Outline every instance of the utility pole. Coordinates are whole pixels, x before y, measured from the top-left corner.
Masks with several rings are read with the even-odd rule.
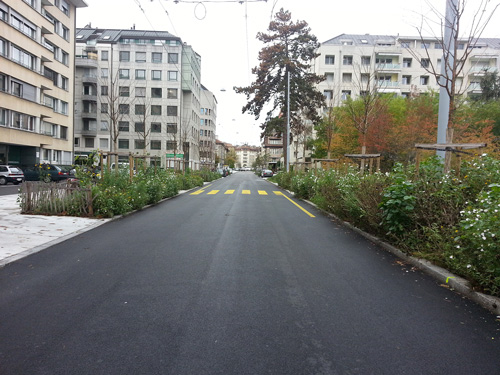
[[[286,172],[289,172],[290,152],[290,71],[288,71],[287,78],[287,119],[286,140]]]
[[[451,90],[451,79],[450,74],[452,74],[451,69],[453,66],[455,58],[455,40],[453,36],[457,20],[457,14],[456,10],[458,6],[458,0],[446,0],[446,6],[444,36],[443,55],[441,67],[441,85],[439,95],[438,129],[437,134],[437,144],[445,144],[447,140],[447,130],[449,118],[450,102],[449,90]],[[437,155],[443,160],[445,157],[445,151],[437,151]]]

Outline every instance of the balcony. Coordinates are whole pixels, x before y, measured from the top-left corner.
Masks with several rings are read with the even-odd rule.
[[[376,64],[375,68],[376,68],[377,71],[388,71],[401,70],[401,64],[387,63],[382,63],[380,64]]]
[[[75,65],[78,69],[79,67],[83,68],[96,68],[97,70],[98,65],[98,61],[96,56],[82,55],[79,55],[75,56]]]
[[[83,119],[89,119],[96,120],[97,118],[97,111],[91,111],[83,110],[81,113],[82,120]]]
[[[97,126],[95,125],[85,126],[85,124],[81,130],[81,134],[84,136],[89,136],[96,137],[97,135]]]
[[[82,96],[82,100],[86,101],[97,102],[97,95],[95,94],[83,94]]]
[[[97,75],[91,74],[87,74],[82,76],[82,82],[85,83],[90,83],[97,84]]]

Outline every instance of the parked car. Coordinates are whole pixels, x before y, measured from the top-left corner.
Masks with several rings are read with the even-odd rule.
[[[72,166],[66,165],[58,165],[43,163],[37,164],[23,167],[26,182],[27,181],[43,181],[48,182],[52,181],[56,182],[69,179],[68,178],[75,179],[74,169]]]
[[[11,182],[16,185],[24,181],[25,177],[23,172],[19,167],[10,165],[0,165],[0,185],[4,185],[10,182]]]
[[[273,177],[273,173],[272,170],[262,170],[261,175],[263,177]]]

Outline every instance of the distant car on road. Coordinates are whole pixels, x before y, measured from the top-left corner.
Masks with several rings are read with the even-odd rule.
[[[26,182],[27,181],[35,181],[56,182],[64,180],[71,179],[75,178],[74,171],[72,166],[41,163],[29,166],[23,167]]]
[[[273,174],[272,170],[262,170],[261,175],[263,177],[272,177],[273,175]]]
[[[5,185],[10,182],[16,185],[24,181],[25,177],[23,172],[19,167],[10,165],[0,165],[0,185]]]

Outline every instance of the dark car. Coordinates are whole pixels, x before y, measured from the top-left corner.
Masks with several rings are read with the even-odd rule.
[[[0,185],[4,185],[10,182],[11,182],[16,185],[24,181],[25,177],[23,172],[19,167],[10,165],[0,165]]]
[[[273,173],[272,170],[262,170],[261,175],[263,177],[273,177]]]
[[[74,174],[73,170],[71,166],[58,165],[42,163],[23,167],[24,175],[26,181],[42,181],[49,182],[51,181],[56,182],[69,179],[67,178],[74,178]]]

